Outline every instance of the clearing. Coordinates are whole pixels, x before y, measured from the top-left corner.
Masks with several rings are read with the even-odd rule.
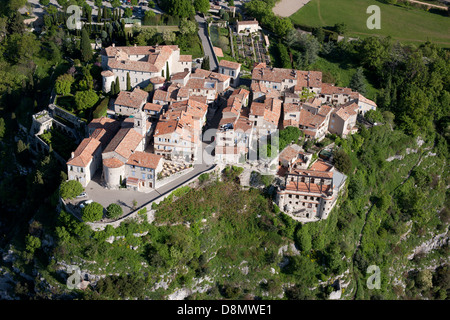
[[[431,41],[445,47],[450,47],[450,20],[445,11],[442,11],[442,15],[415,8],[406,8],[398,6],[385,4],[374,0],[312,0],[290,17],[293,23],[314,27],[329,27],[333,26],[337,23],[345,23],[348,28],[348,36],[364,37],[376,35],[383,36],[390,36],[394,39],[407,43],[414,43],[419,44],[422,42]],[[365,12],[370,5],[376,5],[380,7],[381,11],[381,29],[375,29],[371,30],[367,28],[366,23],[370,15]]]

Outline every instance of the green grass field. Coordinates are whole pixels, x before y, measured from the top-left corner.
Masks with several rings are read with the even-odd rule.
[[[450,47],[450,17],[425,11],[420,9],[412,8],[405,8],[397,6],[384,4],[378,1],[372,0],[312,0],[297,12],[290,17],[294,23],[315,27],[324,26],[333,26],[337,23],[344,22],[348,26],[349,36],[358,37],[363,37],[375,35],[386,36],[390,36],[394,39],[407,43],[414,43],[419,44],[428,40],[445,47]],[[381,29],[375,29],[371,30],[367,28],[366,22],[370,15],[365,12],[370,5],[376,5],[380,7],[381,11]]]

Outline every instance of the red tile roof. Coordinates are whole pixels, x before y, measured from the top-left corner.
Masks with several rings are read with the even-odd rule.
[[[109,168],[118,168],[124,165],[124,163],[116,158],[113,157],[113,158],[104,159],[103,161],[103,165]]]
[[[136,149],[141,142],[144,137],[132,128],[121,128],[108,145],[102,153],[112,152],[113,151],[124,157],[127,160]]]
[[[67,162],[68,165],[72,165],[82,167],[86,167],[92,159],[93,156],[99,147],[100,145],[100,141],[91,137],[92,138],[86,138],[82,141],[74,152],[74,156]]]
[[[326,83],[322,83],[321,95],[322,94],[332,95],[337,94],[343,94],[350,95],[352,92],[351,88],[337,87],[332,84]]]
[[[144,152],[136,151],[136,152],[132,154],[126,163],[126,164],[131,165],[148,168],[155,169],[159,166],[158,165],[163,157],[160,155]]]
[[[219,62],[219,66],[227,68],[236,70],[240,68],[241,66],[241,64],[240,63],[226,60],[222,60]]]
[[[143,108],[143,110],[153,111],[160,112],[162,110],[163,106],[164,105],[161,105],[153,103],[146,103]]]
[[[125,91],[121,91],[118,96],[114,103],[115,105],[119,105],[138,109],[139,108],[140,108],[142,104],[146,102],[148,97],[148,93],[138,88],[136,88],[131,92]]]

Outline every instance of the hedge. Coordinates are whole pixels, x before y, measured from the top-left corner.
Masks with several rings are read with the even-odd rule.
[[[109,97],[105,97],[93,112],[93,118],[99,118],[107,115],[107,111],[109,103]]]

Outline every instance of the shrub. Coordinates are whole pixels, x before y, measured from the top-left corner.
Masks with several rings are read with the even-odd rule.
[[[82,192],[84,191],[84,189],[80,182],[75,180],[68,180],[70,181],[65,181],[61,184],[60,189],[60,194],[63,199],[71,199],[77,196]]]
[[[103,209],[104,209],[102,205],[96,202],[92,202],[82,209],[82,217],[83,221],[87,222],[91,222],[100,220],[103,216]]]
[[[106,98],[101,101],[101,102],[94,111],[93,114],[93,118],[98,118],[103,117],[107,115],[107,111],[109,102],[109,98],[107,96]]]
[[[204,173],[199,176],[199,181],[200,183],[204,183],[205,181],[209,180],[210,176],[209,173]]]
[[[111,203],[107,208],[107,212],[106,214],[108,218],[115,219],[119,217],[123,214],[123,210],[121,206],[115,203]]]

